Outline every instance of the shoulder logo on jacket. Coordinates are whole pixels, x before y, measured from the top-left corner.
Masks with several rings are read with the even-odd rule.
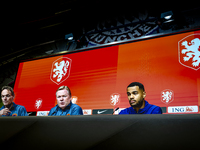
[[[12,114],[12,116],[18,116],[17,113],[13,113],[15,114]]]

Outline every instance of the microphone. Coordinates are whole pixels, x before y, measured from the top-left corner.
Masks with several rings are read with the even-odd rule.
[[[119,108],[120,107],[116,108],[113,112],[113,115]]]

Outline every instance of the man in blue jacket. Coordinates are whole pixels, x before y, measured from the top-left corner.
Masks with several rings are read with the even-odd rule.
[[[143,84],[142,84],[138,82],[134,82],[129,85],[128,84],[127,90],[127,94],[129,102],[131,106],[131,107],[125,109],[120,112],[119,114],[162,114],[162,111],[160,107],[158,106],[152,105],[150,104],[145,100],[146,94]]]
[[[56,92],[57,105],[51,109],[48,115],[49,116],[58,116],[75,115],[83,115],[83,112],[81,107],[77,105],[72,103],[71,100],[72,100],[71,96],[71,92],[69,88],[66,86],[62,86],[58,88]]]
[[[15,95],[13,90],[12,87],[8,86],[4,86],[3,88],[2,86],[1,97],[2,101],[4,105],[0,109],[0,116],[28,116],[27,112],[24,106],[18,105],[13,102]]]

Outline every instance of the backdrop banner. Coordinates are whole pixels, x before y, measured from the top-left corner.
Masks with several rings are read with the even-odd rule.
[[[131,82],[137,81],[143,83],[147,94],[146,99],[150,104],[154,104],[160,106],[168,113],[199,113],[200,95],[200,31],[194,31],[161,37],[113,46],[84,51],[80,51],[73,53],[69,53],[57,56],[22,62],[20,63],[14,88],[16,95],[15,102],[26,107],[28,112],[34,112],[41,111],[37,114],[49,114],[46,112],[56,105],[56,100],[55,93],[58,87],[66,84],[71,89],[72,95],[72,102],[77,104],[83,108],[84,114],[88,115],[110,109],[114,110],[119,107],[115,114],[119,113],[120,109],[130,107],[127,97],[126,88]]]

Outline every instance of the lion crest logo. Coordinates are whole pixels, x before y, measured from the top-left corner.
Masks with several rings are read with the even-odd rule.
[[[40,98],[38,98],[35,102],[35,107],[36,109],[40,109],[42,106],[42,102],[44,101]]]
[[[174,92],[173,91],[169,89],[166,89],[162,91],[161,94],[161,101],[166,104],[167,104],[171,103],[174,99]]]
[[[179,56],[179,62],[184,66],[192,69],[197,70],[200,68],[200,34],[199,34],[195,33],[197,34],[192,34],[184,38],[178,42]]]
[[[66,57],[62,57],[58,59],[52,63],[52,68],[50,78],[52,81],[58,85],[64,81],[69,77],[70,73],[71,66],[72,60]]]
[[[118,105],[120,102],[120,94],[117,93],[113,93],[110,97],[110,104],[113,106]]]

